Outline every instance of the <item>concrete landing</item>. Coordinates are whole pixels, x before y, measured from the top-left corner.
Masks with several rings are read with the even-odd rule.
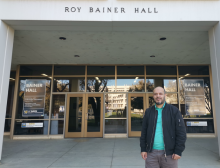
[[[92,168],[144,168],[144,161],[141,157],[139,143],[139,138],[113,138],[109,139],[97,138],[75,139],[49,140],[11,140],[7,137],[5,137],[3,147],[3,156],[1,162],[0,168],[22,168],[26,167],[31,168]],[[220,168],[220,164],[218,150],[217,138],[187,138],[186,149],[183,153],[182,157],[179,161],[179,168]]]

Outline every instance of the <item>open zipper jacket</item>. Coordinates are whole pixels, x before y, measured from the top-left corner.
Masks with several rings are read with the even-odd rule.
[[[165,155],[169,155],[176,154],[180,156],[181,156],[185,148],[186,134],[186,130],[184,122],[182,116],[180,112],[176,107],[166,103],[162,111],[162,120],[163,132],[165,151]],[[152,106],[145,111],[145,114],[143,119],[141,136],[140,141],[141,152],[152,152],[153,145],[156,128],[156,127],[158,112],[155,108],[155,106]]]

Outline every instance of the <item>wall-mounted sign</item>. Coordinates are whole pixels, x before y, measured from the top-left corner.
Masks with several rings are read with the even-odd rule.
[[[45,101],[46,85],[46,81],[45,79],[41,80],[37,79],[29,79],[31,80],[26,80],[24,91],[24,98],[23,103],[24,101],[23,107],[23,111],[22,116],[25,117],[31,117],[44,116]]]
[[[21,128],[42,128],[43,127],[43,123],[42,122],[40,123],[23,123],[21,124]]]
[[[185,107],[186,115],[206,115],[205,97],[204,94],[204,80],[202,79],[184,79],[184,84],[185,102]]]
[[[186,125],[189,126],[207,126],[207,121],[187,121]]]

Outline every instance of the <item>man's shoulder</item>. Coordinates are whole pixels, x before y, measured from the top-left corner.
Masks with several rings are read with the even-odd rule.
[[[166,108],[170,111],[174,113],[179,113],[179,110],[176,106],[169,104],[166,103]]]

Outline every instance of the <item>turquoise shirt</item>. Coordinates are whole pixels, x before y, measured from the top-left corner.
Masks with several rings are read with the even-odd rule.
[[[156,128],[154,140],[153,149],[162,150],[164,150],[164,146],[163,135],[162,120],[162,111],[165,105],[165,102],[162,108],[160,108],[156,107],[156,103],[155,105],[155,109],[158,111],[158,115],[157,119]]]

